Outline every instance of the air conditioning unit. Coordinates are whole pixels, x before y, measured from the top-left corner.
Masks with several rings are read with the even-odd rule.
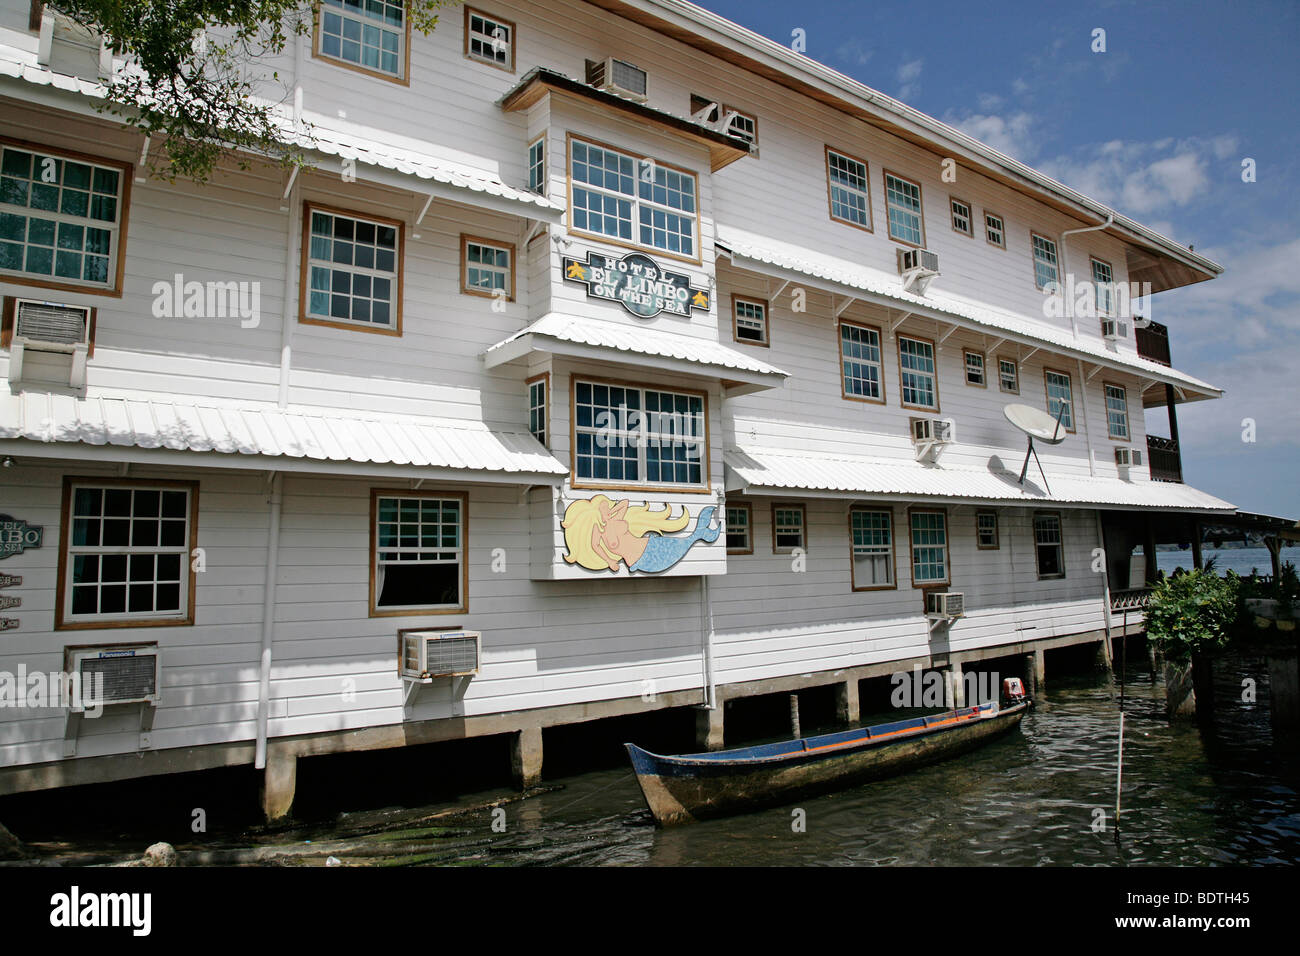
[[[1128,323],[1117,319],[1103,319],[1101,322],[1102,333],[1104,338],[1109,341],[1114,341],[1128,338]]]
[[[401,651],[400,670],[402,678],[423,683],[430,683],[434,678],[472,676],[479,672],[481,633],[469,631],[402,631],[401,636]]]
[[[627,62],[612,57],[597,61],[587,61],[587,83],[592,86],[610,92],[644,103],[648,97],[648,80],[646,72]]]
[[[940,274],[937,254],[923,249],[899,249],[897,253],[899,274],[903,279],[904,288],[922,295],[934,277]]]
[[[23,374],[23,359],[26,351],[65,353],[71,356],[69,384],[77,388],[84,387],[86,362],[88,354],[93,314],[92,308],[32,300],[19,299],[15,301],[13,333],[11,344],[9,377],[11,382],[21,381]]]
[[[156,705],[160,699],[160,654],[157,644],[65,647],[65,670],[70,674],[79,675],[82,701],[71,701],[71,709],[80,712],[86,710],[85,703],[108,705],[138,703]],[[102,675],[102,691],[96,681]]]
[[[1141,467],[1143,463],[1143,455],[1142,450],[1137,448],[1117,447],[1115,450],[1115,457],[1117,466],[1121,468],[1137,467]]]
[[[950,620],[962,617],[964,613],[964,595],[960,592],[927,592],[926,597],[926,617],[932,619]]]
[[[933,443],[946,444],[955,441],[955,423],[950,419],[924,418],[910,418],[913,441],[917,443]]]

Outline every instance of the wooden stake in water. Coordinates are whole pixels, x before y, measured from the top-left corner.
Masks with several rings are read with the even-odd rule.
[[[799,712],[799,699],[797,694],[790,694],[789,698],[793,740],[801,738],[801,732]]]
[[[1120,716],[1119,739],[1118,751],[1116,797],[1115,827],[1114,829],[1116,845],[1119,843],[1121,803],[1122,769],[1124,733],[1124,713],[1121,709]]]

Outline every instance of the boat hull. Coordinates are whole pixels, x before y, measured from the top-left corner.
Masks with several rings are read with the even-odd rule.
[[[905,730],[890,730],[901,725],[885,725],[857,733],[875,734],[855,739],[850,732],[784,744],[785,753],[763,754],[777,746],[681,757],[663,757],[626,744],[646,802],[658,825],[669,826],[787,804],[794,800],[893,775],[970,751],[1017,727],[1030,705],[1026,702],[989,714],[979,714],[980,708],[970,708],[931,718],[926,726]]]

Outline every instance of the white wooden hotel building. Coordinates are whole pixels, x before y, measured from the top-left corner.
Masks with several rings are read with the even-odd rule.
[[[720,745],[724,699],[838,683],[845,717],[855,717],[859,678],[1103,640],[1111,629],[1110,591],[1128,587],[1128,553],[1162,519],[1169,528],[1233,506],[1180,483],[1173,404],[1217,397],[1221,390],[1169,366],[1159,327],[1136,329],[1111,284],[1148,283],[1153,293],[1215,277],[1219,265],[815,60],[679,0],[477,0],[447,12],[431,35],[411,34],[398,1],[325,0],[319,27],[278,61],[286,134],[309,144],[310,169],[228,163],[206,186],[150,179],[148,141],[93,108],[112,56],[38,3],[4,0],[0,24],[0,293],[5,297],[0,399],[0,519],[5,528],[0,672],[104,671],[113,704],[92,720],[61,706],[0,708],[0,794],[243,763],[265,768],[267,814],[289,811],[298,757],[486,734],[515,734],[520,778],[537,779],[543,727],[670,707],[699,707],[700,746]],[[1062,415],[1067,435],[1018,481],[1026,439],[1002,414],[1013,401]],[[1066,314],[1054,284],[1097,281],[1103,316]],[[1142,410],[1168,403],[1174,435],[1149,440]],[[1095,571],[1094,550],[1110,544],[1108,573]]]

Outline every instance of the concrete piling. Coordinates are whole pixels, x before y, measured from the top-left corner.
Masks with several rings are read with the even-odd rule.
[[[268,750],[266,767],[264,771],[262,793],[263,811],[268,822],[276,822],[289,816],[296,795],[297,755],[272,746]]]
[[[857,723],[860,719],[860,700],[858,682],[854,679],[850,679],[836,686],[836,711],[838,721],[843,724],[850,724]]]
[[[724,704],[719,700],[714,708],[710,709],[701,707],[696,710],[696,746],[699,751],[717,751],[723,749],[725,728],[724,723]]]
[[[511,752],[512,772],[515,784],[521,790],[537,786],[541,780],[543,753],[542,731],[540,727],[529,727],[519,731],[514,735]]]

